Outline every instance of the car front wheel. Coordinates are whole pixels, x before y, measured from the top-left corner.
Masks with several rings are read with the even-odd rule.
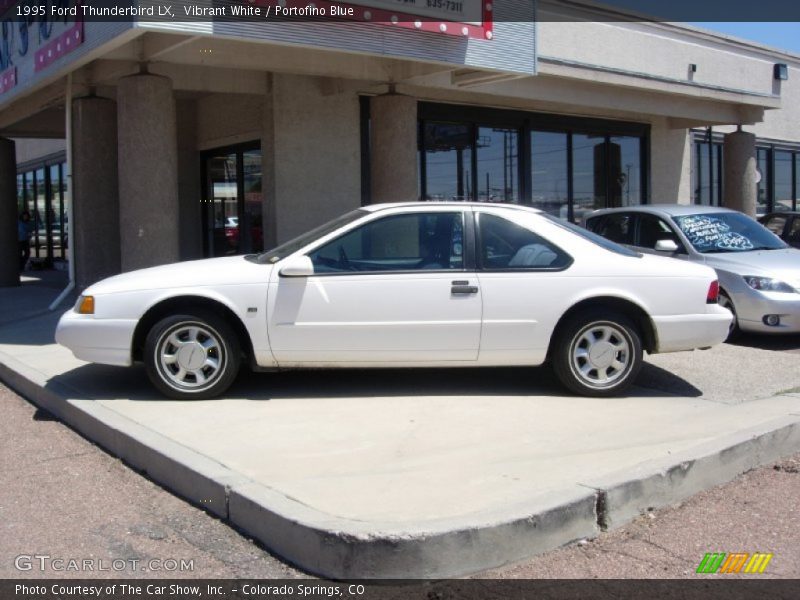
[[[600,397],[621,394],[635,381],[642,364],[642,346],[640,334],[630,319],[620,314],[595,311],[571,318],[561,329],[557,337],[553,353],[553,367],[560,381],[570,390],[579,395]]]
[[[176,399],[206,399],[218,396],[228,389],[237,376],[241,364],[240,349],[237,336],[226,322],[212,314],[199,313],[193,314],[184,314],[169,316],[159,321],[150,329],[145,342],[144,354],[146,369],[150,380],[164,395]]]
[[[736,311],[731,299],[725,292],[721,291],[718,300],[719,305],[728,310],[732,313],[733,318],[729,327],[729,333],[726,341],[732,341],[736,339],[740,332]]]

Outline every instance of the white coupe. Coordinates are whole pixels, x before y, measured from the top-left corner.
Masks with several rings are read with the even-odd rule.
[[[243,361],[259,371],[319,367],[411,367],[539,365],[549,360],[562,383],[574,393],[593,396],[619,394],[634,382],[642,363],[642,354],[705,348],[724,341],[732,315],[718,304],[717,274],[709,267],[634,252],[540,211],[518,206],[463,203],[408,203],[368,206],[349,213],[264,254],[210,259],[159,266],[112,277],[90,286],[59,322],[55,338],[82,360],[124,366],[143,360],[150,379],[163,394],[176,399],[210,398],[222,394],[235,379]]]

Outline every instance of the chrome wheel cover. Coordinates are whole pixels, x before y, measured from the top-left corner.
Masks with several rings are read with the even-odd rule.
[[[591,388],[600,389],[608,388],[623,380],[630,371],[634,363],[632,340],[624,329],[615,323],[605,322],[596,322],[583,327],[572,339],[569,349],[569,363],[572,374],[583,384]]]
[[[221,336],[212,328],[206,324],[197,322],[184,322],[171,327],[160,336],[155,347],[155,361],[162,380],[177,391],[199,392],[209,388],[217,381],[224,371],[226,358]]]

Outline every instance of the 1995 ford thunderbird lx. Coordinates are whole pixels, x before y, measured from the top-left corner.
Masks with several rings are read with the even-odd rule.
[[[459,203],[409,203],[368,206],[354,211],[263,254],[192,261],[139,270],[108,278],[89,287],[57,325],[56,339],[82,360],[124,366],[143,360],[151,381],[165,395],[179,400],[220,396],[233,383],[243,361],[256,370],[322,367],[410,367],[539,365],[549,360],[562,383],[574,393],[592,396],[618,395],[634,381],[642,363],[642,354],[710,347],[726,339],[732,314],[717,304],[718,288],[715,271],[705,266],[637,253],[532,208],[507,205]]]

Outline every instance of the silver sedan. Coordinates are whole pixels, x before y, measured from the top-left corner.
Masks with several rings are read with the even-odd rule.
[[[643,252],[698,262],[715,268],[720,282],[720,303],[735,314],[730,333],[734,334],[739,330],[766,333],[800,333],[800,250],[792,248],[755,220],[739,212],[723,208],[694,205],[651,205],[599,210],[587,215],[584,225],[590,230],[611,240]]]

